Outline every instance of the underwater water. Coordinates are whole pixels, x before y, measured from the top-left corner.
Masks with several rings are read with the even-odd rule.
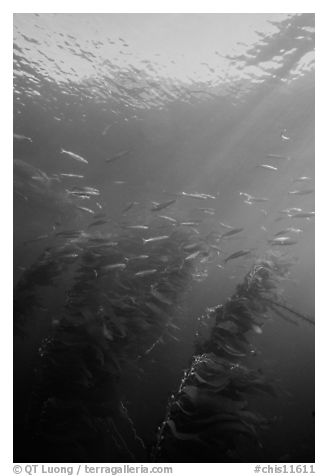
[[[14,14],[14,400],[14,461],[229,461],[314,462],[314,14]],[[245,276],[259,277],[256,288],[246,286]],[[257,274],[259,267],[269,269],[270,276]],[[242,307],[229,308],[243,296]]]

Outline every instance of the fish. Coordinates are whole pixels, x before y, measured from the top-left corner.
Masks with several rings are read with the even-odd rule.
[[[91,209],[87,208],[88,207],[77,206],[76,208],[80,210],[88,213],[92,214],[96,213]]]
[[[299,177],[293,180],[293,182],[308,182],[312,181],[312,178],[307,176],[303,176]]]
[[[108,221],[106,220],[100,219],[96,221],[91,223],[88,227],[89,228],[96,226],[100,226],[108,223]]]
[[[88,194],[97,196],[100,195],[100,191],[96,188],[94,187],[86,186],[81,189],[80,190],[85,193],[89,193]]]
[[[100,191],[97,189],[93,187],[89,187],[88,186],[84,187],[75,187],[71,190],[66,189],[65,191],[69,194],[71,195],[82,196],[86,195],[87,196],[96,196],[100,195]]]
[[[226,224],[222,222],[219,222],[220,225],[225,228],[229,229],[233,229],[233,226]]]
[[[245,229],[243,228],[234,228],[226,232],[221,235],[221,238],[232,236],[243,231]]]
[[[214,214],[216,211],[216,209],[207,207],[208,208],[198,208],[198,210],[205,212],[209,212]]]
[[[225,264],[226,263],[231,260],[234,259],[248,255],[252,252],[251,251],[250,249],[244,249],[246,250],[241,250],[233,253],[228,256],[228,257],[224,259]]]
[[[195,259],[200,253],[200,250],[196,251],[195,252],[190,254],[183,260],[188,261]]]
[[[60,236],[71,238],[76,238],[82,235],[83,233],[83,231],[81,230],[65,230],[58,232],[54,235],[57,237],[62,237]]]
[[[162,215],[158,215],[158,217],[164,219],[173,223],[177,223],[177,220],[171,217]]]
[[[279,213],[286,214],[289,216],[290,216],[294,213],[298,212],[302,212],[303,210],[301,208],[297,208],[293,207],[291,208],[289,208],[281,210]]]
[[[247,197],[247,201],[252,203],[253,202],[265,202],[270,200],[268,198],[260,197],[255,197],[249,194],[242,192],[240,192],[241,197],[242,196],[246,196]]]
[[[110,157],[106,159],[105,160],[106,163],[111,163],[117,160],[129,155],[132,152],[129,150],[124,150],[122,151],[117,153]]]
[[[61,258],[66,259],[75,259],[80,255],[77,253],[66,253],[68,254],[63,254],[61,257]]]
[[[32,142],[32,139],[31,138],[24,135],[19,134],[15,133],[14,132],[13,137],[14,139],[19,140],[25,140],[31,142]]]
[[[212,199],[216,199],[218,197],[210,194],[208,194],[202,193],[201,195],[206,198]]]
[[[212,195],[200,193],[191,193],[181,192],[180,196],[190,197],[191,198],[207,200],[208,198],[213,199],[214,199],[218,198]]]
[[[71,194],[71,197],[83,200],[86,199],[90,199],[90,195],[89,194],[85,194],[81,192],[74,192],[70,193],[67,189],[66,191],[70,196]]]
[[[296,213],[292,215],[291,214],[291,218],[313,218],[315,216],[315,212],[313,211],[309,212],[302,212]]]
[[[200,243],[192,243],[185,245],[183,248],[184,251],[192,251],[197,250],[201,247]]]
[[[23,241],[24,245],[35,242],[43,240],[49,238],[49,235],[47,234],[42,234],[44,235],[40,235],[35,238]]]
[[[297,244],[297,241],[288,236],[280,236],[273,239],[274,240],[269,240],[269,244],[270,243],[273,245],[292,245]]]
[[[100,270],[107,271],[119,269],[123,270],[124,269],[128,266],[124,263],[114,263],[116,264],[111,264],[103,266]]]
[[[173,304],[172,301],[165,296],[156,289],[154,285],[150,285],[152,286],[150,287],[152,296],[156,298],[159,301],[164,304],[171,305]],[[171,324],[172,327],[175,325]]]
[[[259,164],[261,165],[256,165],[256,167],[261,168],[262,168],[273,171],[277,171],[278,169],[277,167],[266,164]]]
[[[289,141],[291,138],[285,135],[286,131],[286,129],[285,129],[281,132],[280,136],[283,141]]]
[[[112,183],[119,185],[125,184],[128,182],[120,180],[117,180]]]
[[[112,124],[108,124],[104,129],[102,132],[102,135],[106,135],[110,128],[114,126],[113,125],[116,123]]]
[[[60,175],[64,177],[77,178],[83,179],[85,177],[82,175],[70,173],[60,173]]]
[[[167,315],[166,312],[161,309],[160,307],[155,304],[151,302],[145,302],[145,306],[149,309],[155,314],[159,315],[161,317],[166,317],[167,319]]]
[[[129,258],[130,262],[132,260],[147,259],[149,258],[149,255],[137,255],[139,256],[134,256]]]
[[[161,241],[169,238],[169,236],[167,235],[161,235],[163,236],[152,237],[147,239],[143,238],[142,237],[143,244],[145,244],[153,242]]]
[[[147,270],[138,271],[137,273],[135,273],[136,278],[137,277],[141,277],[151,275],[157,272],[157,269],[149,269]]]
[[[145,230],[149,229],[149,226],[145,225],[129,225],[125,227],[128,229],[140,229]]]
[[[153,202],[153,208],[152,206],[151,211],[156,211],[161,210],[168,207],[169,206],[176,202],[176,199],[174,199],[164,202],[161,203]]]
[[[104,248],[109,248],[116,247],[118,244],[118,242],[110,241],[106,242],[105,242],[89,246],[87,247],[90,249],[98,250],[102,250]]]
[[[314,192],[314,189],[305,189],[301,190],[293,190],[288,192],[289,195],[305,195],[310,194]]]
[[[276,159],[290,160],[290,156],[286,156],[278,154],[267,154],[266,156],[267,158]]]
[[[139,203],[140,202],[132,201],[134,202],[130,202],[122,211],[122,213],[126,213],[131,209],[133,209],[131,208]]]
[[[294,228],[293,227],[289,227],[276,233],[275,234],[274,236],[280,236],[285,234],[289,232],[294,233],[299,233],[303,232],[303,230]]]
[[[201,223],[199,222],[180,222],[179,225],[182,226],[187,226],[194,227],[199,225]]]
[[[96,206],[100,209],[104,208],[103,207],[99,202],[96,202]]]
[[[252,328],[254,332],[258,334],[262,334],[263,333],[262,329],[259,325],[255,324],[252,324]]]
[[[208,277],[208,273],[205,271],[206,272],[194,273],[192,275],[193,279],[197,282],[202,282]]]
[[[83,163],[88,164],[88,160],[77,154],[70,151],[66,150],[62,148],[61,147],[60,152],[61,154],[65,154],[72,158],[73,159]]]

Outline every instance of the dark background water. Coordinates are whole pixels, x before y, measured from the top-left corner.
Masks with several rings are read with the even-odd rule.
[[[149,221],[151,201],[168,200],[172,194],[184,191],[219,195],[215,201],[179,200],[165,213],[180,220],[193,220],[200,216],[197,207],[214,207],[216,212],[202,224],[202,233],[218,229],[221,222],[245,229],[241,236],[228,242],[224,248],[225,256],[239,249],[254,248],[254,256],[260,256],[271,247],[267,240],[287,225],[304,229],[297,237],[298,243],[285,251],[296,260],[290,280],[284,283],[284,296],[293,307],[314,317],[314,220],[284,218],[278,222],[279,211],[288,207],[299,207],[306,211],[314,210],[314,195],[287,195],[290,190],[314,187],[314,14],[254,15],[254,27],[251,15],[202,15],[198,18],[188,15],[120,15],[48,15],[16,14],[14,18],[14,132],[33,139],[14,140],[14,159],[19,159],[14,168],[14,283],[18,281],[23,272],[54,239],[25,243],[41,235],[53,233],[53,227],[85,229],[91,218],[76,208],[65,191],[74,185],[89,185],[100,189],[99,203],[112,220],[135,224]],[[302,323],[297,327],[276,318],[266,324],[263,334],[253,337],[259,352],[251,364],[279,382],[281,397],[260,402],[267,415],[276,418],[269,432],[263,436],[264,453],[257,458],[269,461],[314,461],[314,327]],[[168,342],[157,348],[141,373],[127,373],[122,385],[124,400],[141,436],[149,443],[154,439],[156,428],[164,415],[168,396],[178,387],[183,371],[190,363],[198,317],[207,307],[221,303],[232,294],[252,263],[252,259],[230,261],[223,270],[209,263],[207,280],[193,283],[186,297],[178,342]],[[17,409],[25,407],[17,391],[28,388],[37,348],[47,331],[47,325],[38,322],[31,330],[31,341],[17,343],[15,370]],[[247,26],[254,36],[243,38],[243,31],[236,29],[224,45],[219,33],[217,39],[212,31],[223,31],[226,21]],[[84,174],[84,179],[47,180],[44,184],[31,180],[34,169],[41,169],[49,178],[61,173]],[[87,166],[60,154],[61,147],[89,159]],[[54,311],[60,302],[60,289],[52,289],[46,299]],[[245,204],[239,192],[270,199],[264,203]],[[129,150],[131,154],[108,165],[104,160],[122,150]],[[123,217],[122,210],[131,200],[140,202],[138,209]],[[298,184],[292,181],[299,176],[312,176],[312,183]],[[277,173],[256,167],[262,163],[278,166]],[[290,156],[289,161],[269,159],[266,154]],[[195,62],[194,70],[187,71],[188,59]],[[171,49],[162,40],[170,35]],[[281,137],[282,130],[291,139],[285,142]],[[192,43],[195,21],[199,28]],[[202,38],[202,28],[210,33]],[[207,59],[210,44],[212,56]]]

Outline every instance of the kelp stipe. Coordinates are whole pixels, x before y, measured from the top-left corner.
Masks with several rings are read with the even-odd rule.
[[[276,390],[273,384],[267,380],[260,371],[247,367],[247,358],[254,353],[254,349],[247,339],[247,332],[252,331],[259,333],[270,311],[285,319],[291,320],[283,311],[287,311],[297,317],[313,324],[312,320],[293,310],[282,301],[280,290],[280,282],[287,277],[291,264],[278,254],[270,253],[265,258],[257,260],[245,277],[243,282],[237,286],[236,292],[225,303],[209,310],[200,320],[200,327],[195,344],[195,353],[190,367],[184,374],[178,391],[170,397],[164,422],[158,429],[157,441],[152,454],[152,461],[203,462],[230,462],[258,460],[261,448],[260,432],[268,426],[269,421],[250,409],[248,399],[253,394],[276,395]],[[213,322],[208,337],[201,334],[202,324],[204,320]],[[248,456],[239,453],[239,448],[248,446]]]

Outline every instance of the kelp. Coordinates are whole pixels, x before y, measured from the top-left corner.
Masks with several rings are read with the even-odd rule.
[[[22,432],[25,448],[24,461],[148,461],[148,447],[140,437],[122,401],[120,382],[130,364],[139,365],[165,340],[173,338],[177,328],[174,316],[194,272],[197,260],[187,261],[180,255],[190,242],[188,232],[176,230],[168,240],[152,244],[148,251],[147,269],[157,269],[156,278],[152,275],[135,279],[135,274],[142,266],[143,247],[136,239],[135,232],[128,230],[119,236],[79,233],[65,238],[60,246],[48,248],[31,268],[25,272],[15,289],[15,322],[24,330],[38,305],[39,289],[56,285],[61,287],[65,296],[61,310],[51,317],[50,331],[39,347],[34,383],[25,417],[26,426],[15,431]],[[169,401],[164,421],[160,427],[151,457],[153,461],[235,461],[237,448],[246,440],[261,449],[260,432],[268,426],[268,421],[251,409],[249,402],[251,395],[276,395],[276,389],[260,372],[247,366],[247,357],[255,353],[247,334],[261,328],[271,312],[289,319],[287,312],[295,318],[306,317],[289,307],[281,298],[280,285],[289,272],[290,264],[276,255],[272,255],[255,263],[232,297],[222,304],[208,310],[200,319],[191,366],[185,373],[178,390]],[[126,269],[103,270],[116,263],[128,263]]]
[[[62,286],[65,295],[60,313],[52,317],[49,335],[45,337],[39,347],[33,387],[23,429],[19,428],[25,435],[25,450],[24,460],[61,461],[68,457],[70,461],[144,461],[148,458],[146,446],[137,433],[132,420],[122,402],[120,383],[122,375],[130,363],[142,361],[163,338],[170,339],[177,328],[174,323],[175,310],[182,299],[191,279],[192,263],[177,264],[181,259],[181,249],[189,241],[189,232],[177,230],[171,234],[171,239],[166,243],[154,243],[147,251],[149,255],[147,266],[159,269],[155,280],[151,277],[140,280],[134,278],[135,272],[142,265],[128,259],[142,253],[142,244],[138,245],[135,234],[131,230],[123,233],[116,246],[103,248],[96,254],[93,241],[100,235],[87,235],[66,239],[61,246],[48,249],[26,273],[15,288],[15,299],[22,311],[13,317],[24,330],[33,317],[33,308],[25,309],[25,295],[37,300],[40,287],[53,286],[55,282]],[[104,266],[125,260],[129,265],[126,270],[103,273]],[[66,263],[72,254],[72,246],[77,250],[72,263]],[[69,278],[63,279],[63,271],[70,273]]]
[[[207,310],[206,314],[199,319],[199,328],[196,334],[195,351],[190,367],[184,374],[178,390],[171,397],[168,404],[165,418],[158,431],[156,444],[153,449],[152,461],[210,461],[223,462],[236,461],[236,451],[246,443],[254,446],[254,451],[262,447],[261,432],[268,427],[269,420],[251,410],[251,395],[277,396],[277,391],[273,383],[268,381],[261,372],[248,367],[247,362],[248,357],[254,354],[254,347],[249,343],[248,332],[261,329],[271,312],[282,317],[282,310],[312,324],[312,320],[289,307],[281,298],[281,282],[288,276],[291,264],[279,254],[270,253],[262,259],[257,260],[245,277],[242,283],[238,285],[234,294],[223,304]]]

